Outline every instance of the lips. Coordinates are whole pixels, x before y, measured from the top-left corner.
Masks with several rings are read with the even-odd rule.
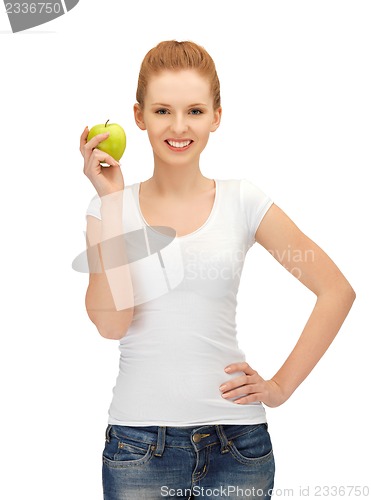
[[[171,150],[176,151],[183,151],[189,148],[193,141],[189,139],[181,140],[176,140],[168,139],[170,140],[165,140],[165,143],[168,145]]]

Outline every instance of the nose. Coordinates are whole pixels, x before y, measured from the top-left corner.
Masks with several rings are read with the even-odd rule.
[[[188,127],[187,118],[182,114],[173,114],[173,118],[171,124],[171,130],[176,136],[180,136],[185,133],[188,129]]]

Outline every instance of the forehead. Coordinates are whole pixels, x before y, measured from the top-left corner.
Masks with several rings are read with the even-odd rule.
[[[148,83],[146,97],[149,102],[169,102],[169,100],[179,101],[206,102],[212,99],[210,83],[207,78],[201,75],[195,70],[191,70],[169,71],[170,70],[163,71],[157,75],[152,75]]]

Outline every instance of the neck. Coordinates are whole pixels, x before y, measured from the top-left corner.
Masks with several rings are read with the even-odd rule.
[[[165,197],[185,198],[205,190],[210,189],[210,185],[212,184],[212,180],[205,177],[201,172],[198,164],[193,167],[180,165],[176,166],[160,165],[155,163],[153,175],[149,180],[145,181],[158,196]]]

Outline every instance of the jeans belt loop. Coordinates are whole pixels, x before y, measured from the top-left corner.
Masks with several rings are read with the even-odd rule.
[[[221,444],[221,453],[225,453],[229,451],[228,446],[228,439],[224,432],[223,425],[216,425],[216,431],[220,440]]]
[[[112,428],[112,426],[113,425],[109,424],[106,429],[105,438],[108,443],[110,442],[110,432]]]
[[[166,427],[164,426],[159,426],[158,429],[157,441],[156,448],[154,454],[156,456],[162,456],[164,449],[165,445],[166,433]]]

